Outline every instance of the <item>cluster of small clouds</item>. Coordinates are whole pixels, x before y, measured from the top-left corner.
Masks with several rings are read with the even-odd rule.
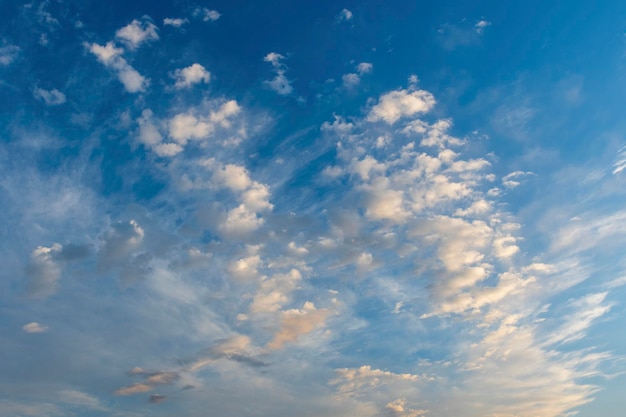
[[[348,89],[352,89],[358,86],[361,82],[361,78],[364,74],[368,74],[372,72],[373,68],[373,64],[366,62],[361,62],[356,66],[357,73],[350,73],[342,75],[343,86]]]
[[[275,52],[270,52],[264,57],[264,61],[271,64],[275,73],[275,77],[271,80],[264,81],[266,85],[280,95],[288,95],[292,93],[293,89],[291,83],[292,81],[285,76],[286,68],[282,61],[286,58],[282,55]]]
[[[562,289],[546,284],[569,272],[551,264],[525,262],[521,254],[521,227],[496,199],[501,194],[486,156],[466,156],[464,147],[471,139],[455,136],[452,120],[435,118],[435,95],[417,87],[418,77],[412,76],[407,87],[394,89],[368,101],[365,114],[347,119],[339,115],[320,126],[320,132],[336,142],[336,160],[320,169],[319,181],[337,186],[314,227],[307,228],[308,214],[280,212],[272,183],[223,150],[247,137],[244,120],[248,115],[235,99],[206,99],[198,106],[172,109],[160,116],[146,104],[136,121],[136,141],[155,156],[171,183],[167,191],[173,203],[161,212],[176,213],[161,226],[185,244],[152,251],[150,229],[139,218],[108,223],[92,242],[77,245],[54,243],[32,249],[24,271],[30,297],[45,298],[56,294],[69,264],[94,259],[99,274],[116,274],[126,282],[145,278],[146,316],[159,314],[185,318],[155,327],[185,339],[181,349],[202,348],[170,365],[130,369],[131,383],[119,383],[115,396],[146,395],[148,403],[159,404],[202,383],[211,370],[221,378],[232,378],[233,371],[267,373],[255,381],[236,381],[247,387],[281,377],[271,359],[290,357],[287,352],[298,352],[295,362],[321,351],[315,360],[327,367],[326,344],[342,337],[341,331],[368,332],[368,317],[357,317],[359,287],[370,289],[391,316],[390,327],[406,319],[420,328],[397,326],[407,332],[426,332],[442,324],[458,329],[470,324],[472,331],[454,333],[447,349],[454,352],[451,362],[427,363],[427,372],[415,371],[420,365],[386,370],[382,358],[368,358],[369,365],[337,368],[328,383],[338,403],[362,406],[371,416],[420,417],[443,409],[425,393],[429,388],[447,386],[451,375],[460,389],[448,394],[458,410],[472,415],[557,417],[590,400],[597,387],[579,381],[602,373],[597,368],[610,355],[589,350],[560,352],[562,346],[581,339],[613,306],[606,291],[591,293],[567,303],[568,314],[552,320],[550,333],[539,316],[550,309],[549,299]],[[157,28],[147,17],[133,21],[116,32],[114,41],[84,45],[98,61],[114,72],[129,93],[144,92],[150,83],[122,55],[160,38]],[[552,251],[566,251],[585,235],[612,237],[626,228],[611,229],[608,225],[625,225],[624,215],[565,227]],[[170,90],[180,92],[211,81],[211,73],[198,62],[169,73],[174,82]],[[293,93],[282,54],[271,52],[264,57],[276,75],[263,83],[279,95]],[[98,399],[78,391],[65,390],[62,401],[104,411]],[[343,77],[344,88],[355,88],[374,66],[363,61]],[[32,95],[51,107],[67,101],[61,91],[35,88]],[[504,189],[520,188],[532,172],[516,171],[500,178]],[[197,7],[192,17],[209,22],[221,18],[217,11]],[[0,64],[9,65],[20,50],[0,47]],[[22,327],[23,333],[47,333],[49,326],[32,321]],[[165,18],[162,24],[180,28],[190,20]],[[626,167],[622,150],[612,172],[617,175]],[[490,23],[482,19],[473,28],[479,36]],[[350,22],[353,13],[344,8],[337,20]],[[297,372],[310,372],[311,365],[298,363]],[[191,236],[201,236],[202,248],[193,246]],[[340,352],[332,356],[333,365],[346,359]],[[383,277],[385,266],[394,270],[393,277]],[[363,356],[357,352],[350,365]]]

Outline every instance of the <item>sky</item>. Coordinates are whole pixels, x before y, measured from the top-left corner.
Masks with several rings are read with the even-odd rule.
[[[0,0],[0,405],[2,417],[170,417],[321,417],[622,417],[626,381],[626,256],[626,118],[626,4],[622,1],[308,1],[189,1]]]

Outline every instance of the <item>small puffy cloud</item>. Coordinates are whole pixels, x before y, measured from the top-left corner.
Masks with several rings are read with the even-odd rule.
[[[376,220],[385,220],[394,223],[404,223],[410,214],[404,207],[404,194],[402,190],[398,190],[392,189],[389,180],[385,177],[381,177],[376,179],[370,184],[366,184],[360,187],[366,194],[365,203],[366,215],[369,219]]]
[[[181,27],[186,24],[189,23],[188,19],[178,18],[164,18],[163,23],[164,25],[169,26],[177,27]]]
[[[353,13],[349,10],[345,8],[341,10],[337,18],[339,22],[340,21],[348,21],[352,20],[353,16]]]
[[[54,294],[57,290],[58,281],[61,275],[61,267],[56,261],[56,256],[62,251],[62,245],[56,243],[50,247],[39,246],[31,254],[31,258],[26,270],[26,275],[29,280],[28,293],[31,297],[40,298],[44,298]]]
[[[33,92],[34,97],[39,100],[43,101],[46,105],[50,106],[54,106],[62,104],[66,102],[66,96],[60,91],[56,89],[48,90],[43,89],[39,88],[35,88]]]
[[[344,74],[342,77],[343,85],[345,88],[350,89],[355,88],[359,84],[361,80],[358,74],[354,73],[347,73],[349,74]]]
[[[172,157],[178,154],[184,150],[181,145],[174,143],[163,143],[157,145],[153,148],[155,152],[158,156],[165,157]]]
[[[214,133],[217,127],[228,128],[231,126],[231,119],[236,116],[241,112],[241,108],[234,99],[221,104],[217,110],[211,112],[205,116],[197,116],[191,113],[181,113],[174,116],[169,122],[169,136],[180,145],[185,145],[190,140],[197,140],[206,139]]]
[[[118,389],[114,391],[114,394],[121,396],[132,395],[140,393],[144,393],[152,390],[153,388],[152,386],[144,383],[136,383],[129,386],[123,387]]]
[[[237,207],[232,209],[227,213],[227,217],[224,223],[220,225],[220,229],[225,235],[234,237],[248,234],[260,228],[265,222],[263,218],[259,217],[256,212],[252,211],[243,204],[241,204]]]
[[[362,62],[358,64],[357,69],[358,73],[362,75],[365,74],[371,73],[373,69],[373,65],[370,63],[366,62]]]
[[[214,130],[212,125],[199,119],[193,115],[189,114],[177,114],[170,120],[169,127],[169,135],[177,142],[182,145],[184,145],[191,139],[202,139],[208,137]]]
[[[423,90],[417,90],[413,91],[407,90],[395,90],[381,96],[377,104],[372,107],[367,119],[373,122],[382,120],[391,125],[403,117],[407,117],[422,113],[425,113],[431,110],[435,104],[435,100],[433,96],[430,92]]]
[[[203,66],[197,63],[195,63],[190,66],[182,69],[177,69],[174,74],[174,78],[176,79],[175,88],[179,89],[191,87],[192,85],[200,83],[209,83],[211,76],[210,72],[206,70]]]
[[[159,39],[156,26],[145,18],[140,21],[136,19],[126,26],[119,29],[116,33],[116,38],[120,40],[130,48],[135,49],[144,43]]]
[[[477,22],[474,27],[475,27],[476,33],[481,34],[483,33],[485,28],[491,25],[491,22],[490,22],[486,20],[481,20]]]
[[[43,333],[48,331],[48,327],[44,326],[37,322],[32,322],[27,324],[22,327],[22,330],[27,333]]]
[[[117,48],[113,42],[109,42],[104,46],[95,43],[86,45],[90,52],[96,56],[99,62],[116,72],[119,80],[124,86],[126,90],[131,93],[144,92],[150,82],[140,74],[131,66],[127,62],[121,55],[124,51],[120,48]]]
[[[194,19],[195,18],[200,19],[206,22],[210,21],[214,21],[218,20],[221,16],[221,15],[218,11],[209,9],[207,8],[203,8],[197,7],[193,12]]]
[[[156,404],[158,404],[166,400],[168,398],[164,395],[158,394],[151,394],[149,397],[148,401],[151,403]]]
[[[275,335],[273,339],[267,346],[269,349],[274,350],[282,349],[286,343],[292,343],[296,341],[301,337],[324,325],[327,317],[331,313],[326,309],[317,309],[314,304],[310,302],[306,302],[302,309],[293,309],[282,312],[281,323],[280,329]]]
[[[273,66],[276,76],[271,80],[266,80],[264,83],[277,93],[280,95],[289,95],[293,91],[293,87],[291,85],[291,81],[285,75],[286,68],[282,62],[285,57],[279,53],[271,52],[264,57],[264,61],[269,63]]]
[[[6,45],[0,47],[0,65],[6,66],[13,62],[17,56],[20,50],[20,48],[16,46],[12,45]]]

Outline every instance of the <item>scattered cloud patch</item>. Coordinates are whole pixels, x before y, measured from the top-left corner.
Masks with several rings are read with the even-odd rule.
[[[7,66],[13,62],[17,57],[20,51],[20,47],[13,45],[5,45],[0,47],[0,65]]]
[[[337,20],[341,22],[342,21],[348,21],[352,20],[353,16],[353,14],[350,10],[343,8],[339,13],[337,17]]]
[[[39,88],[35,88],[33,92],[34,97],[39,100],[43,101],[47,106],[56,106],[62,104],[66,102],[66,96],[60,91],[56,89],[48,90],[43,89]]]
[[[271,64],[275,72],[275,76],[272,80],[268,80],[264,82],[268,87],[280,95],[288,95],[293,92],[293,88],[291,84],[292,81],[285,76],[286,68],[282,61],[286,58],[279,53],[271,52],[264,57],[264,61]]]
[[[490,22],[486,20],[480,20],[474,25],[477,34],[481,35],[487,27],[491,26],[491,22]]]
[[[131,49],[136,49],[143,44],[148,42],[158,40],[159,38],[158,29],[146,16],[140,21],[136,19],[129,24],[117,30],[115,36]]]
[[[44,326],[37,322],[32,322],[27,324],[22,327],[22,330],[27,333],[43,333],[48,331],[48,327]]]
[[[195,84],[203,83],[207,83],[210,81],[211,75],[203,66],[197,63],[191,64],[191,66],[175,70],[174,77],[176,81],[175,88],[179,89],[188,88]]]
[[[163,23],[166,26],[170,26],[179,28],[189,23],[189,20],[185,18],[164,18]]]
[[[203,8],[197,7],[193,12],[193,17],[197,19],[200,19],[206,22],[211,21],[217,21],[221,16],[221,15],[218,11],[209,9],[207,8]]]
[[[413,91],[400,89],[385,94],[381,96],[377,104],[372,107],[368,116],[368,121],[377,121],[381,120],[389,124],[393,124],[403,117],[406,117],[430,111],[435,104],[435,100],[432,94],[424,90],[417,90]]]
[[[506,175],[502,179],[502,185],[508,189],[512,189],[515,188],[521,184],[521,179],[533,174],[532,172],[516,171]]]
[[[127,92],[134,93],[143,92],[149,84],[149,80],[144,77],[131,66],[127,62],[121,55],[124,51],[120,48],[117,48],[113,42],[109,42],[104,46],[95,43],[85,45],[91,53],[106,67],[115,71],[119,80],[124,86]]]
[[[357,70],[360,75],[367,74],[371,73],[373,69],[373,64],[366,62],[362,62],[357,65]]]

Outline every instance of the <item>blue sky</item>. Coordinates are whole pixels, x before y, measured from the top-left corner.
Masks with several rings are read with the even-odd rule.
[[[0,261],[0,415],[13,417],[100,416],[274,416],[495,417],[621,416],[620,400],[626,386],[624,321],[626,218],[626,127],[622,113],[626,88],[626,6],[621,2],[431,2],[317,1],[113,2],[47,0],[30,2],[0,1]]]

